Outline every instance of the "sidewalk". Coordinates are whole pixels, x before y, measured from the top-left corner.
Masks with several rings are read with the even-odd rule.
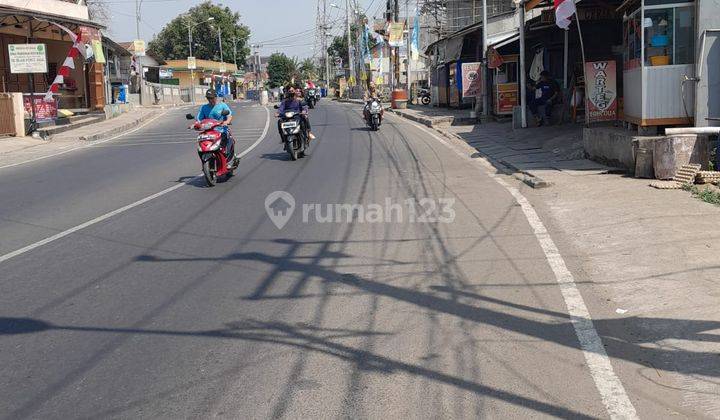
[[[604,165],[585,159],[582,142],[582,126],[569,124],[514,130],[509,123],[490,122],[485,124],[471,124],[468,110],[451,110],[421,106],[412,106],[407,109],[396,109],[391,112],[431,127],[447,137],[458,137],[476,149],[479,154],[495,164],[502,170],[509,169],[524,181],[535,188],[547,187],[552,184],[553,173],[560,171],[575,175],[605,173],[613,169]]]
[[[99,141],[106,140],[137,127],[164,113],[165,109],[161,107],[139,107],[117,117],[87,125],[51,136],[49,140],[45,141],[28,136],[24,137],[14,137],[0,138],[0,168],[14,165],[19,162],[36,159],[41,159],[84,147]]]
[[[541,214],[579,284],[587,285],[580,290],[595,307],[617,313],[628,333],[622,337],[611,331],[598,330],[606,346],[624,346],[627,342],[639,345],[645,350],[637,355],[637,366],[631,369],[617,368],[626,388],[636,395],[652,394],[655,400],[676,401],[695,417],[720,418],[720,305],[720,271],[717,230],[720,223],[720,207],[700,201],[684,190],[657,190],[648,186],[650,180],[633,178],[582,158],[579,127],[572,125],[555,126],[512,131],[509,124],[490,123],[486,125],[433,127],[453,143],[467,149],[474,148],[502,173],[508,167],[553,186],[545,189],[523,189],[524,193]],[[401,115],[420,116],[415,110],[394,111]],[[668,415],[688,415],[669,411]]]

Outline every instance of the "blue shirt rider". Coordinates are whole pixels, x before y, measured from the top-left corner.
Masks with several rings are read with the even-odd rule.
[[[204,119],[213,119],[218,121],[222,121],[222,125],[216,128],[216,130],[222,132],[222,145],[226,147],[228,165],[233,164],[234,150],[234,141],[228,134],[228,126],[231,122],[233,118],[232,111],[228,105],[218,99],[216,91],[213,89],[208,89],[205,96],[208,101],[209,102],[201,107],[196,119],[198,122]],[[228,110],[228,115],[221,115],[224,110]]]

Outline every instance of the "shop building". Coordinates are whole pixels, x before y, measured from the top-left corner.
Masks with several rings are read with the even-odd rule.
[[[36,101],[41,101],[50,88],[73,46],[73,41],[63,28],[66,28],[76,34],[81,34],[84,48],[89,49],[88,57],[93,56],[93,41],[100,41],[100,25],[89,20],[87,7],[83,4],[57,0],[4,0],[0,5],[0,92],[9,93],[22,93],[25,97],[25,102],[30,103],[31,93]],[[96,111],[102,111],[105,104],[104,66],[92,58],[86,59],[81,55],[73,59],[73,65],[57,91],[53,96],[53,107],[67,109],[77,113]],[[48,71],[41,73],[12,73],[10,67],[9,46],[13,44],[45,44]]]

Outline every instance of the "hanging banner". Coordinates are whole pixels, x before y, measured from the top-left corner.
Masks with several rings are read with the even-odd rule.
[[[462,97],[476,97],[481,96],[482,92],[481,63],[477,62],[471,63],[462,63]]]
[[[403,38],[404,22],[394,22],[389,24],[389,42],[388,42],[391,47],[399,47],[403,46]]]
[[[146,45],[144,40],[137,39],[139,40],[133,40],[133,47],[134,51],[133,51],[135,56],[145,56],[146,54]]]
[[[612,60],[605,61],[585,62],[587,96],[586,94],[586,108],[588,111],[588,122],[609,121],[617,120],[617,98],[616,75],[616,62]]]
[[[92,42],[92,46],[93,54],[95,58],[95,62],[100,64],[104,64],[106,63],[106,59],[104,55],[104,51],[103,50],[101,41],[93,40]]]
[[[187,58],[187,68],[193,70],[197,69],[197,65],[196,58],[197,57],[189,56]]]
[[[493,46],[489,46],[487,52],[488,68],[492,69],[496,69],[500,67],[504,62],[503,58]]]

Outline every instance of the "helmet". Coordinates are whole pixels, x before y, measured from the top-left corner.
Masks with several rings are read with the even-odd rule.
[[[217,97],[217,94],[215,90],[213,89],[208,89],[205,94],[205,97],[208,98],[208,99]]]

